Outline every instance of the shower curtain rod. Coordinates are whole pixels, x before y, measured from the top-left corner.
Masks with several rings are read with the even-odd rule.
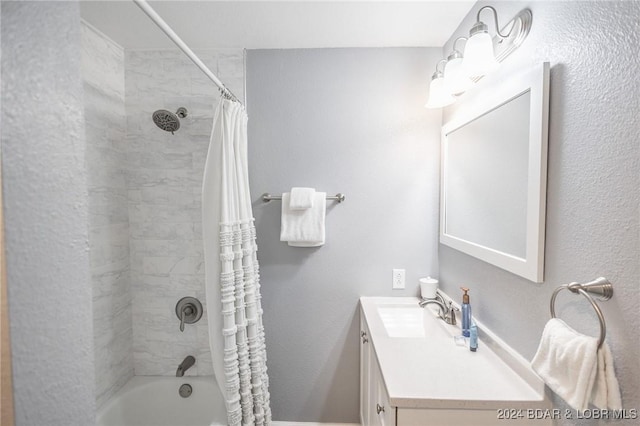
[[[235,101],[241,104],[243,104],[202,61],[174,31],[152,7],[148,4],[146,0],[132,0],[184,53],[219,87],[222,95],[228,99]]]

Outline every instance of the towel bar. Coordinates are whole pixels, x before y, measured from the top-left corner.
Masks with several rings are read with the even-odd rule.
[[[598,305],[589,293],[597,295],[599,299],[605,301],[611,299],[613,292],[613,286],[606,278],[602,277],[584,284],[580,284],[576,282],[561,286],[555,289],[551,297],[550,304],[550,309],[551,317],[556,318],[554,306],[557,294],[562,290],[567,289],[574,293],[579,293],[586,297],[593,307],[598,317],[600,324],[600,337],[598,341],[598,348],[599,350],[605,340],[606,334],[606,325],[603,313]]]
[[[280,196],[272,195],[268,193],[264,193],[261,197],[262,201],[266,203],[267,202],[269,202],[273,200],[282,200],[282,196]],[[343,202],[345,199],[345,195],[341,193],[339,193],[334,196],[326,196],[327,201],[328,200],[335,200],[339,203]]]

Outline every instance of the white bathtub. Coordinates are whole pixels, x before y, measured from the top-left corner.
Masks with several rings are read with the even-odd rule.
[[[225,425],[227,420],[225,407],[222,396],[213,376],[197,377],[188,376],[184,377],[140,376],[135,376],[120,389],[99,411],[97,415],[97,426],[208,426],[212,424]],[[190,384],[193,390],[191,396],[183,399],[178,393],[180,386],[185,383]]]

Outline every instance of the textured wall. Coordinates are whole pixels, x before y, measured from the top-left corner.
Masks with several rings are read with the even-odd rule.
[[[417,277],[437,273],[437,233],[440,112],[423,108],[426,90],[439,49],[334,49],[249,51],[247,58],[250,181],[257,225],[263,302],[273,414],[275,419],[293,421],[358,422],[359,356],[357,302],[361,295],[417,295]],[[262,192],[281,193],[293,186],[310,186],[329,193],[345,192],[346,203],[328,204],[326,245],[318,248],[293,248],[279,241],[280,221],[280,202],[260,203],[259,197]],[[391,268],[406,268],[407,290],[391,291]]]
[[[638,286],[640,255],[639,232],[639,112],[640,87],[637,76],[640,23],[640,2],[500,2],[497,6],[500,19],[509,19],[526,6],[533,11],[533,28],[523,46],[503,63],[502,72],[508,75],[510,71],[545,61],[551,62],[551,82],[548,172],[545,283],[536,284],[470,257],[446,246],[440,245],[440,269],[443,286],[448,293],[456,296],[462,283],[470,287],[474,314],[528,359],[534,355],[543,327],[549,316],[549,297],[559,284],[605,276],[614,284],[614,299],[601,304],[607,323],[607,339],[613,351],[625,409],[640,408],[640,346],[636,330],[640,320]],[[581,297],[563,294],[557,300],[557,313],[575,328],[592,335],[599,333],[596,316],[589,304]],[[473,9],[446,46],[447,52],[456,36],[463,35],[473,24],[477,10],[483,3]],[[565,408],[557,398],[556,405]]]
[[[90,258],[93,295],[93,316],[95,353],[96,399],[98,408],[133,375],[133,368],[131,296],[129,273],[129,237],[126,174],[126,130],[124,72],[124,49],[88,25],[82,24],[82,73],[84,81],[84,96],[86,139],[86,163],[88,172]]]
[[[179,321],[175,313],[175,304],[183,296],[195,296],[205,305],[201,212],[201,187],[214,110],[219,98],[216,86],[179,50],[133,51],[125,52],[125,84],[127,117],[126,144],[132,294],[134,367],[136,375],[174,375],[178,364],[188,355],[195,355],[197,362],[187,375],[213,374],[208,338],[206,313],[197,324],[187,325],[183,334],[179,330]],[[242,99],[243,93],[244,70],[242,50],[197,50],[202,60]],[[164,108],[174,112],[181,106],[188,108],[189,116],[181,120],[181,128],[173,135],[156,127],[151,118],[153,111]]]
[[[16,420],[16,425],[85,426],[95,423],[95,412],[92,319],[88,242],[88,202],[85,166],[85,149],[82,83],[80,72],[80,20],[78,4],[74,2],[2,2],[2,151],[7,264]]]

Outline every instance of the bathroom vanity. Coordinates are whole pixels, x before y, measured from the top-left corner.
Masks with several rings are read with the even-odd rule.
[[[460,327],[447,324],[437,316],[437,306],[422,308],[418,305],[419,299],[414,297],[362,297],[360,302],[360,412],[362,425],[391,426],[430,426],[463,425],[476,426],[502,424],[520,424],[551,425],[553,412],[544,392],[544,384],[531,369],[527,361],[479,324],[479,346],[477,352],[471,352],[467,345],[457,345],[454,337],[460,335]]]

